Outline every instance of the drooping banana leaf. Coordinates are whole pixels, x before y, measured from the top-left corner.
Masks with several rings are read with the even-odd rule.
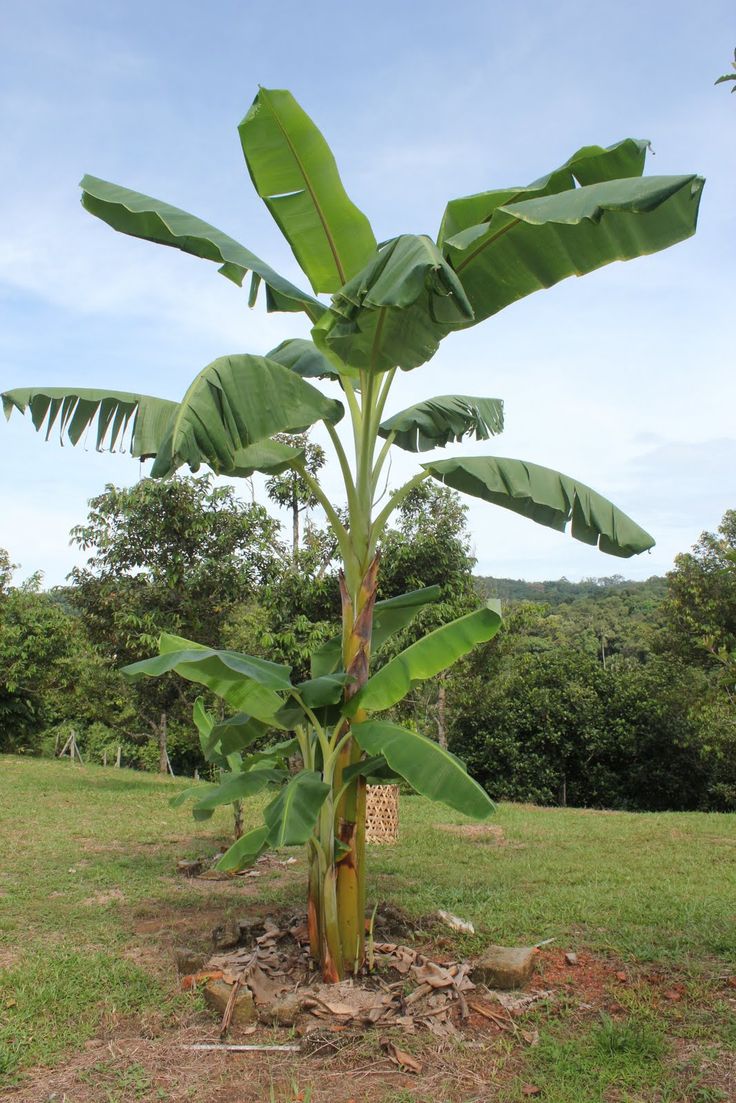
[[[304,449],[291,446],[277,440],[262,440],[235,451],[233,455],[233,467],[222,473],[229,476],[247,478],[256,471],[272,475],[278,474],[293,466],[305,456]]]
[[[230,776],[200,799],[195,806],[195,811],[211,811],[217,807],[245,799],[260,792],[270,784],[276,784],[282,781],[285,775],[284,770],[276,770],[266,767],[241,771]]]
[[[246,833],[231,846],[216,864],[216,869],[222,872],[234,872],[253,864],[263,852],[267,849],[269,829],[265,824],[260,826]]]
[[[289,668],[257,658],[230,651],[216,650],[192,644],[188,641],[164,634],[160,643],[161,654],[124,667],[123,674],[133,682],[143,677],[158,677],[172,670],[188,680],[205,686],[232,706],[275,727],[281,726],[275,717],[284,702],[277,692],[290,689]],[[190,644],[182,649],[179,643]]]
[[[267,359],[274,361],[295,372],[303,378],[323,378],[338,379],[338,371],[311,340],[296,338],[283,341],[274,349],[267,353]]]
[[[131,236],[176,248],[188,254],[219,263],[221,273],[240,287],[249,270],[253,275],[250,300],[252,306],[261,280],[265,285],[267,310],[291,312],[304,311],[313,322],[318,320],[325,308],[322,304],[278,274],[271,267],[242,245],[219,230],[195,216],[152,197],[85,174],[81,182],[83,207],[116,230]]]
[[[342,698],[346,685],[354,681],[352,676],[344,672],[335,673],[332,672],[313,678],[298,684],[294,687],[304,705],[311,709],[314,709],[339,702]]]
[[[621,557],[629,557],[654,547],[655,540],[628,516],[591,488],[557,471],[519,460],[497,457],[469,457],[437,461],[421,465],[438,480],[455,489],[516,512],[548,527],[564,532],[571,520],[571,536],[590,545],[597,545],[601,551]]]
[[[177,808],[181,806],[188,800],[198,800],[203,799],[205,795],[214,790],[215,786],[208,783],[202,783],[188,787],[169,800],[169,804],[171,808]]]
[[[188,389],[177,409],[152,469],[153,477],[164,477],[186,463],[195,471],[201,463],[206,463],[217,473],[228,473],[243,462],[241,450],[281,432],[297,434],[321,419],[335,423],[344,415],[344,409],[339,401],[326,398],[321,392],[288,369],[265,358],[246,354],[218,358],[200,372]]]
[[[435,601],[439,598],[441,591],[439,586],[433,585],[412,591],[402,595],[376,602],[374,608],[371,647],[373,654],[391,637],[408,626],[425,605]],[[337,635],[328,640],[313,652],[311,659],[311,671],[314,678],[336,671],[341,664],[342,656],[342,637]]]
[[[370,677],[361,690],[346,703],[344,710],[347,715],[353,715],[359,708],[369,712],[385,710],[404,698],[414,684],[427,679],[446,669],[480,643],[489,641],[500,628],[502,622],[499,603],[491,599],[486,605],[431,632],[407,648]]]
[[[333,155],[320,131],[288,91],[261,88],[238,129],[246,162],[255,187],[286,238],[315,292],[335,292],[368,262],[376,251],[376,241],[368,219],[351,201],[344,190]]]
[[[548,195],[575,188],[577,184],[585,186],[606,181],[642,176],[649,142],[645,140],[627,138],[609,147],[587,146],[578,150],[564,164],[528,186],[499,189],[458,198],[448,202],[438,236],[438,245],[466,228],[489,222],[494,211],[505,203]]]
[[[451,442],[459,442],[467,435],[472,435],[477,440],[484,440],[503,431],[503,400],[482,398],[460,395],[447,395],[425,400],[397,413],[381,423],[378,433],[385,438],[394,433],[394,445],[411,452],[421,452],[444,446]]]
[[[473,325],[534,291],[550,287],[569,276],[585,274],[613,261],[631,259],[664,249],[691,236],[695,231],[703,180],[698,176],[632,178],[597,183],[538,198],[505,201],[494,210],[489,221],[465,228],[444,242],[443,251],[463,285],[474,312]]]
[[[302,770],[294,776],[264,811],[264,820],[269,830],[268,839],[269,845],[276,847],[288,845],[298,845],[306,842],[311,834],[321,807],[331,787],[323,782],[320,775],[314,771]]]
[[[272,726],[244,712],[238,712],[233,716],[214,724],[210,730],[204,749],[205,757],[209,757],[213,749],[220,745],[223,754],[227,755],[244,750],[252,743],[266,735]]]
[[[483,789],[468,774],[464,765],[453,755],[438,744],[414,731],[386,722],[370,720],[352,725],[352,734],[358,744],[368,755],[382,755],[391,768],[408,782],[421,795],[443,803],[471,817],[478,819],[486,818],[495,810],[493,803]]]
[[[331,307],[311,332],[318,349],[326,348],[351,367],[374,372],[383,372],[395,366],[408,370],[418,367],[434,355],[441,339],[452,329],[471,323],[473,314],[462,284],[430,238],[424,236],[402,235],[385,244],[374,259],[333,297]]]
[[[34,427],[38,430],[45,428],[47,441],[56,423],[62,445],[65,439],[75,446],[95,423],[96,445],[97,451],[121,449],[127,445],[134,457],[145,458],[155,456],[173,414],[177,408],[177,403],[170,400],[132,393],[88,388],[14,388],[2,394],[4,413],[8,419],[15,407],[22,413],[29,408]]]

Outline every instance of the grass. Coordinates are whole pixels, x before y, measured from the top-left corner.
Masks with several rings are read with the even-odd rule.
[[[538,1045],[485,1037],[482,1064],[491,1070],[482,1093],[465,1073],[478,1067],[479,1053],[463,1044],[446,1045],[425,1082],[389,1071],[375,1038],[367,1034],[352,1054],[353,1068],[385,1070],[367,1079],[363,1097],[342,1072],[305,1065],[269,1068],[261,1097],[327,1103],[367,1099],[375,1103],[470,1103],[477,1099],[513,1103],[531,1086],[539,1088],[545,1103],[716,1103],[736,1096],[736,990],[727,981],[736,970],[736,816],[709,814],[624,814],[502,805],[493,823],[504,835],[464,836],[446,828],[462,829],[463,817],[417,798],[402,798],[402,839],[397,846],[371,849],[368,899],[397,903],[417,917],[443,907],[473,921],[481,935],[458,938],[449,949],[470,955],[488,941],[520,945],[554,937],[557,954],[572,948],[610,966],[606,980],[587,1001],[574,976],[553,1002],[527,1014],[520,1026],[539,1035]],[[127,771],[4,756],[0,759],[0,967],[0,1084],[30,1100],[35,1068],[69,1065],[74,1100],[214,1100],[212,1074],[227,1088],[230,1070],[200,1065],[174,1084],[166,1051],[186,1028],[204,1032],[209,1022],[190,995],[180,994],[168,953],[175,942],[205,943],[209,929],[220,917],[242,913],[257,892],[258,903],[302,905],[304,864],[265,873],[255,882],[189,882],[175,873],[175,859],[212,853],[230,831],[227,811],[202,824],[167,803],[185,783]],[[132,1048],[125,1059],[94,1047],[127,1038]],[[420,1035],[397,1043],[422,1052],[427,1045]],[[631,978],[624,984],[611,979],[619,967]]]

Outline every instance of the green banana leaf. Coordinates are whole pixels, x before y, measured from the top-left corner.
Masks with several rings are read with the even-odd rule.
[[[474,312],[474,325],[534,291],[550,287],[569,276],[585,274],[613,261],[631,259],[664,249],[694,234],[704,180],[694,175],[672,177],[648,177],[600,182],[546,196],[504,202],[494,210],[489,220],[467,228],[444,241],[443,251],[461,281]]]
[[[369,712],[385,710],[403,699],[415,683],[425,680],[446,669],[480,643],[487,642],[496,634],[502,623],[499,602],[490,599],[484,606],[429,633],[392,659],[369,679],[362,689],[345,704],[345,715],[353,715],[359,708]]]
[[[437,461],[421,465],[438,480],[455,489],[516,512],[548,527],[564,532],[568,523],[572,521],[571,536],[590,545],[597,545],[601,551],[620,557],[629,557],[654,547],[655,540],[623,512],[591,488],[557,471],[519,460],[496,457],[469,457]]]
[[[306,273],[315,292],[335,292],[368,262],[376,251],[376,241],[368,219],[351,201],[344,190],[333,155],[320,131],[288,91],[261,88],[250,109],[238,128],[244,155],[254,185],[290,245],[301,268]]]
[[[267,311],[305,312],[312,321],[317,321],[324,311],[324,306],[274,271],[271,267],[242,245],[219,230],[195,216],[154,198],[86,174],[81,182],[83,207],[116,230],[131,236],[176,248],[186,253],[221,264],[220,273],[240,286],[249,271],[253,274],[249,304],[254,305],[259,283],[263,282],[266,288]]]
[[[169,806],[173,809],[180,807],[188,800],[198,800],[203,799],[205,795],[212,791],[215,787],[211,784],[207,783],[202,783],[188,787],[169,800]]]
[[[311,709],[315,709],[341,701],[343,696],[346,685],[354,681],[354,677],[344,672],[334,673],[330,672],[321,676],[313,678],[298,684],[294,687],[304,705]]]
[[[264,737],[271,729],[272,725],[261,721],[243,712],[239,712],[233,716],[214,724],[211,729],[204,748],[204,754],[207,759],[219,745],[223,755],[229,755],[243,750],[258,739]]]
[[[281,762],[285,763],[289,756],[299,753],[299,742],[297,738],[291,738],[266,747],[261,751],[251,753],[242,760],[242,768],[251,769],[261,763],[270,762],[274,763]]]
[[[269,785],[281,782],[286,772],[265,767],[257,769],[246,770],[232,775],[200,799],[195,806],[194,811],[211,811],[217,807],[245,799],[261,791]]]
[[[318,348],[357,369],[381,373],[398,365],[404,370],[414,369],[432,358],[441,340],[450,330],[471,323],[473,313],[462,284],[431,239],[425,236],[403,235],[384,244],[375,258],[333,297],[331,307],[311,332]]]
[[[526,187],[514,187],[489,191],[448,201],[438,236],[438,245],[466,228],[489,222],[494,211],[503,204],[524,198],[533,198],[606,181],[642,176],[649,142],[645,140],[627,138],[609,147],[587,146],[575,152],[565,164]]]
[[[268,828],[268,844],[274,847],[303,844],[307,842],[315,825],[320,809],[331,787],[323,782],[320,775],[314,771],[302,770],[297,773],[264,810],[264,820]]]
[[[376,602],[374,608],[371,647],[373,653],[377,652],[389,638],[408,626],[425,605],[435,601],[439,598],[441,591],[439,586],[433,585],[412,591],[402,595]],[[335,672],[342,662],[342,635],[336,635],[328,640],[312,653],[311,662],[311,671],[314,678]]]
[[[267,353],[267,359],[278,363],[295,372],[303,378],[328,378],[336,380],[340,377],[338,371],[316,346],[311,340],[297,338],[284,340],[274,349]]]
[[[249,477],[256,471],[272,475],[278,474],[292,467],[305,456],[304,448],[297,448],[276,440],[263,440],[234,451],[233,458],[233,466],[222,473],[232,477]]]
[[[473,435],[476,440],[484,440],[503,431],[503,400],[461,395],[437,396],[423,401],[397,413],[381,423],[378,433],[385,438],[394,433],[394,445],[411,452],[421,452],[444,446],[451,442],[459,442],[467,435]]]
[[[338,422],[344,413],[342,403],[330,399],[290,370],[265,358],[246,354],[218,358],[200,372],[188,389],[171,422],[167,436],[159,451],[152,469],[153,478],[167,476],[185,463],[194,471],[204,461],[217,473],[230,472],[238,463],[238,452],[279,432],[292,433],[300,432],[319,420]]]
[[[485,819],[495,810],[493,803],[483,789],[468,774],[463,764],[453,755],[438,744],[416,732],[383,721],[369,720],[352,726],[352,734],[358,744],[368,755],[382,755],[391,768],[408,782],[419,793],[476,819]]]
[[[159,655],[124,667],[122,673],[132,682],[144,677],[155,677],[173,671],[186,679],[205,686],[233,707],[248,713],[259,720],[266,721],[273,727],[281,727],[275,716],[284,703],[277,691],[290,690],[289,667],[234,652],[210,649],[164,633],[161,638]]]
[[[268,847],[268,840],[269,829],[266,825],[262,825],[244,834],[232,845],[218,861],[215,868],[221,872],[235,872],[253,864]]]
[[[14,408],[24,413],[29,407],[34,428],[40,430],[45,427],[47,441],[57,421],[61,444],[65,438],[75,446],[96,420],[96,446],[97,451],[121,449],[125,446],[127,430],[131,429],[129,443],[130,452],[134,457],[147,458],[155,455],[173,414],[177,408],[177,403],[169,400],[132,393],[83,388],[19,388],[2,393],[4,413],[8,419]]]

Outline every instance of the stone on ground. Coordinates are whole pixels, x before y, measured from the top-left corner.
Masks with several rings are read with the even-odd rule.
[[[470,976],[475,983],[482,983],[491,988],[506,990],[522,988],[530,980],[535,968],[537,950],[533,947],[505,947],[492,945],[487,947],[481,956],[475,961]]]
[[[210,981],[204,988],[203,993],[206,1004],[220,1015],[224,1014],[227,1005],[232,991],[233,986],[220,979]],[[236,997],[231,1021],[231,1025],[245,1025],[256,1020],[257,1014],[252,994],[247,988],[241,987]]]

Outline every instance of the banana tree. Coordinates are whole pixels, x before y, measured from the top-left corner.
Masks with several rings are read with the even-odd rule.
[[[429,460],[379,508],[380,485],[391,449],[427,453],[469,437],[487,441],[504,427],[501,400],[473,395],[430,396],[403,410],[389,413],[389,397],[397,371],[412,371],[431,359],[444,337],[476,324],[533,292],[608,264],[661,250],[694,234],[703,181],[697,176],[643,176],[648,142],[632,139],[579,149],[563,165],[527,186],[506,187],[450,200],[435,237],[406,234],[378,243],[367,217],[349,200],[324,137],[288,91],[261,89],[238,129],[245,159],[254,187],[282,231],[313,291],[303,291],[238,242],[213,226],[164,202],[91,176],[82,179],[82,206],[122,233],[216,262],[220,274],[241,286],[249,276],[249,306],[265,291],[266,310],[307,315],[312,339],[288,339],[264,356],[239,353],[219,358],[200,371],[179,401],[127,392],[56,387],[15,389],[2,395],[6,413],[29,410],[34,426],[76,443],[92,428],[98,449],[128,444],[133,456],[153,459],[152,477],[165,477],[186,465],[233,478],[295,470],[324,509],[341,554],[342,634],[314,656],[311,681],[294,685],[286,667],[164,636],[160,654],[129,670],[131,678],[176,671],[220,694],[236,714],[206,734],[220,753],[242,752],[267,729],[295,731],[305,770],[287,781],[275,758],[242,756],[235,778],[196,800],[198,815],[262,788],[278,787],[261,826],[242,837],[222,860],[223,869],[249,863],[266,846],[309,841],[309,921],[313,952],[329,981],[359,968],[363,959],[365,893],[364,818],[366,776],[394,771],[425,794],[478,817],[489,814],[493,805],[453,756],[427,739],[375,716],[401,699],[414,682],[434,675],[499,629],[499,610],[487,606],[426,636],[371,676],[371,652],[430,595],[407,595],[394,606],[375,604],[381,538],[392,513],[417,484],[430,478],[563,532],[614,556],[633,556],[654,545],[651,536],[605,498],[575,478],[528,462],[492,455]],[[305,463],[304,451],[281,439],[322,423],[343,476],[346,510],[337,509]]]

